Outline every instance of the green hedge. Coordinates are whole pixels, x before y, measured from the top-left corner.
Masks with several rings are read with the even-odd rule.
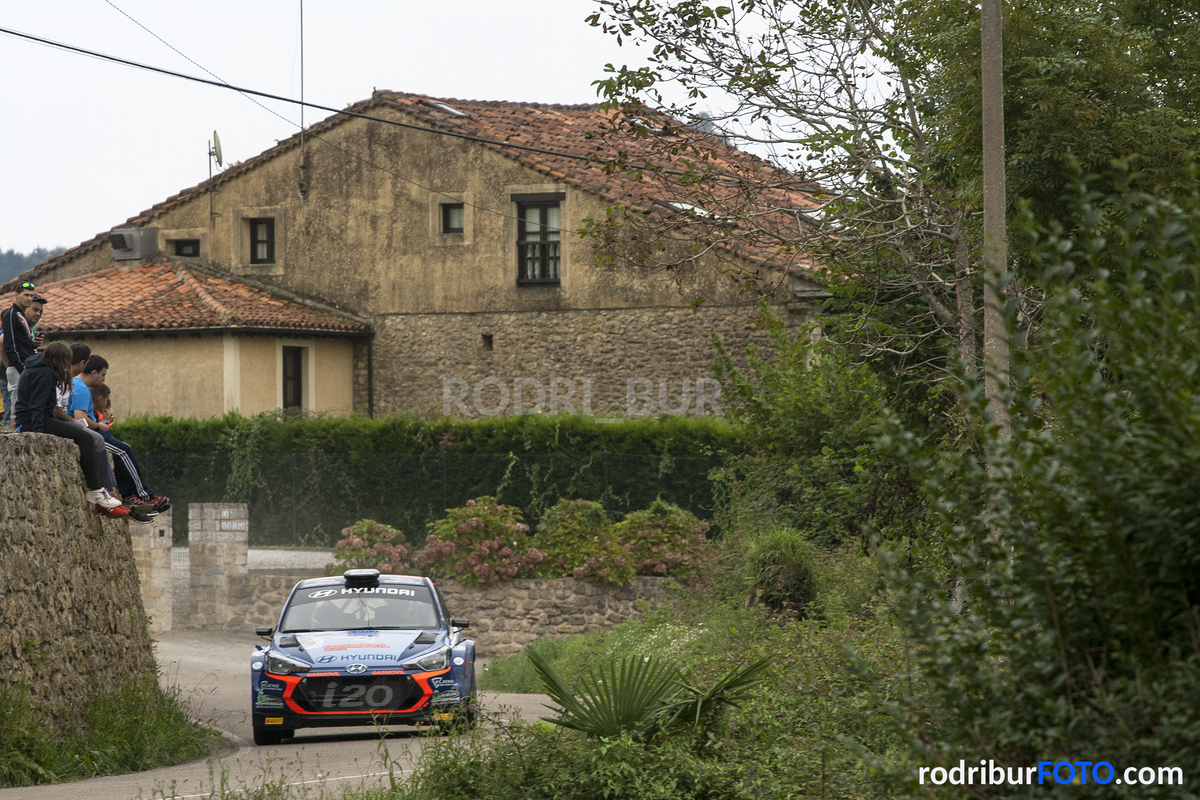
[[[455,453],[559,452],[608,451],[612,453],[706,455],[722,452],[741,452],[743,437],[740,429],[716,417],[696,418],[678,417],[642,418],[614,423],[599,423],[588,417],[576,415],[496,417],[473,421],[444,418],[433,420],[403,413],[377,418],[362,417],[296,418],[286,414],[262,414],[248,418],[231,412],[223,417],[204,420],[136,416],[117,424],[119,436],[140,452],[206,453],[229,450],[231,437],[253,437],[259,450],[269,453],[305,453],[316,450],[368,453],[398,453],[448,450]]]
[[[716,502],[707,473],[724,463],[726,454],[743,452],[740,430],[721,420],[670,417],[604,424],[579,416],[493,418],[479,421],[429,420],[402,414],[373,420],[361,417],[298,419],[284,415],[230,416],[205,421],[141,417],[119,423],[115,433],[133,446],[154,491],[170,496],[177,511],[174,525],[176,542],[186,541],[186,504],[197,502],[246,502],[250,506],[252,544],[332,546],[342,528],[369,517],[402,530],[410,543],[423,545],[427,524],[468,499],[488,494],[520,509],[532,524],[561,498],[601,501],[615,520],[661,497],[709,520]]]

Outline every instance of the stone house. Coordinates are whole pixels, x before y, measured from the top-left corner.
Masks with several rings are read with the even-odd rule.
[[[438,99],[378,90],[365,100],[171,198],[21,275],[40,284],[181,261],[168,269],[260,291],[367,325],[335,339],[350,354],[352,409],[365,413],[417,410],[472,415],[572,409],[604,416],[638,412],[711,413],[720,407],[713,400],[711,334],[718,333],[733,353],[762,333],[748,324],[756,302],[721,274],[722,259],[714,257],[708,267],[668,277],[594,259],[593,245],[576,233],[617,204],[641,214],[704,212],[672,199],[658,183],[639,179],[636,171],[606,170],[603,162],[615,152],[632,159],[647,157],[649,143],[596,106],[564,106]],[[724,252],[723,256],[775,275],[797,319],[823,290],[806,268],[765,249]],[[254,332],[232,328],[221,334],[221,374],[260,364],[262,375],[282,376],[278,341],[273,362]],[[767,172],[774,168],[711,138],[703,144],[714,163]],[[180,416],[207,413],[169,394],[145,398],[143,410]],[[341,372],[327,374],[317,350],[300,364],[302,382],[320,387],[323,379],[346,380]],[[130,360],[159,363],[161,340],[133,337]],[[799,207],[813,203],[794,192],[785,201]],[[699,295],[710,300],[694,313],[688,303]],[[243,412],[262,407],[244,401]]]

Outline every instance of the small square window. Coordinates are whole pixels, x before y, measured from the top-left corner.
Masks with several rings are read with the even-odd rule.
[[[174,255],[182,257],[192,257],[196,258],[200,257],[200,240],[196,239],[181,239],[173,241],[173,247]]]
[[[464,217],[465,211],[464,204],[441,204],[442,218],[442,233],[464,233]]]
[[[250,231],[250,264],[270,264],[275,262],[275,220],[270,218],[249,219]]]

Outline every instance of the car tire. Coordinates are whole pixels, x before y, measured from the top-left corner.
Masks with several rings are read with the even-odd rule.
[[[281,744],[283,738],[289,738],[294,734],[294,730],[279,729],[254,726],[253,731],[253,738],[255,745],[262,746],[272,746]]]

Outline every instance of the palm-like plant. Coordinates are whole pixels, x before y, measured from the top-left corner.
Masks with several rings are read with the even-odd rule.
[[[654,657],[631,657],[601,664],[595,672],[585,671],[577,687],[570,687],[545,660],[534,651],[528,651],[528,656],[542,679],[547,693],[558,706],[557,717],[544,719],[558,725],[583,732],[590,737],[606,738],[626,732],[644,736],[652,735],[659,711],[676,695],[679,682],[678,672]]]
[[[588,670],[581,677],[577,686],[572,687],[535,651],[526,651],[541,678],[547,693],[558,707],[556,717],[543,717],[548,722],[585,733],[588,737],[605,738],[628,732],[640,738],[647,738],[672,729],[688,727],[697,732],[706,728],[723,708],[738,706],[754,685],[764,680],[769,661],[765,658],[743,669],[733,668],[720,678],[710,690],[704,691],[683,681],[678,671],[654,657],[633,656],[603,663],[594,671]]]

